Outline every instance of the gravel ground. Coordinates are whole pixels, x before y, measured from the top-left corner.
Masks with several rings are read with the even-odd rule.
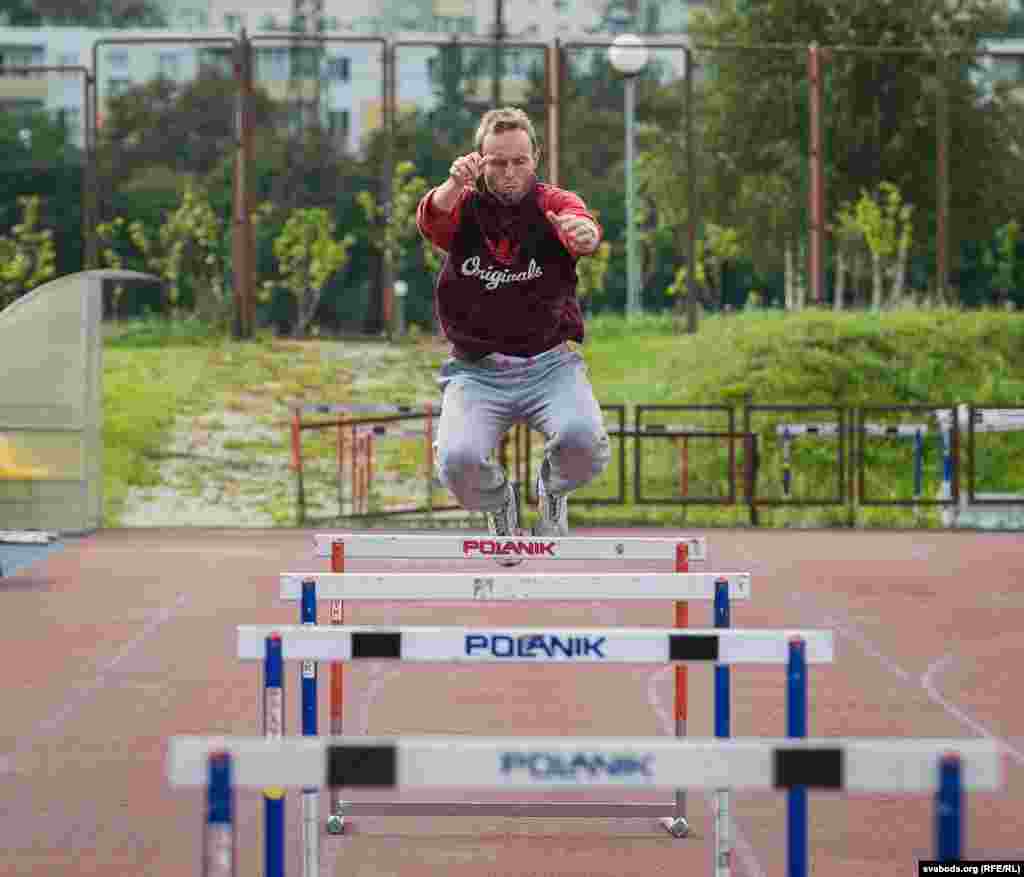
[[[179,416],[160,455],[159,486],[131,488],[119,519],[119,527],[183,526],[226,527],[261,527],[290,526],[296,523],[296,478],[290,467],[289,406],[278,402],[269,410],[264,400],[261,413],[232,410],[223,405],[199,417]],[[343,360],[353,377],[352,401],[371,401],[400,381],[411,387],[420,405],[438,402],[434,369],[424,369],[409,375],[407,353],[374,343],[321,342],[321,357],[326,360]],[[304,455],[307,514],[314,518],[338,514],[338,502],[334,460],[316,460]],[[374,486],[386,502],[406,503],[423,499],[424,481],[405,481],[375,465]],[[435,514],[429,519],[416,517],[418,525],[458,526],[474,519],[461,512]],[[266,449],[238,446],[262,442]],[[252,397],[254,406],[262,400]]]
[[[294,477],[288,467],[289,453],[285,430],[268,428],[257,416],[228,410],[196,418],[178,417],[160,467],[160,487],[134,488],[129,492],[119,523],[126,527],[167,526],[193,526],[272,527],[275,521],[270,509],[272,500],[294,493]],[[277,452],[258,461],[252,453],[227,449],[226,443],[264,441],[272,443]]]

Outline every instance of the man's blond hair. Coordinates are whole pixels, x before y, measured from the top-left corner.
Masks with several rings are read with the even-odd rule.
[[[477,151],[482,152],[484,138],[491,134],[497,134],[510,130],[524,130],[528,134],[535,157],[539,155],[540,149],[535,130],[533,124],[525,112],[517,108],[511,107],[489,110],[482,118],[476,133],[475,142]]]

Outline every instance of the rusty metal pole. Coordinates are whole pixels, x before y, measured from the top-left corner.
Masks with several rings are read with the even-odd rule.
[[[249,202],[249,171],[252,148],[252,138],[250,112],[250,96],[252,80],[251,44],[243,28],[239,41],[235,45],[236,117],[236,151],[232,240],[233,289],[235,307],[235,338],[248,339],[253,336],[254,306],[254,245]]]
[[[693,77],[694,57],[691,49],[685,48],[685,87],[686,97],[685,120],[686,160],[688,183],[688,228],[687,257],[689,269],[687,273],[687,332],[694,335],[698,329],[698,317],[696,275],[696,237],[698,221],[698,195],[693,103],[694,99],[694,88]]]
[[[948,95],[946,87],[946,56],[941,52],[936,58],[937,100],[937,210],[936,271],[937,292],[944,301],[949,284],[948,234],[949,186],[948,169],[948,142],[949,136],[948,113]]]
[[[810,221],[810,245],[808,249],[808,273],[813,301],[818,305],[822,304],[823,291],[824,181],[823,166],[821,117],[822,81],[822,53],[817,44],[813,42],[808,49],[809,111],[809,152],[810,174],[809,209]]]
[[[244,299],[246,307],[246,338],[254,338],[256,325],[256,254],[255,231],[252,220],[253,199],[252,194],[252,169],[254,165],[254,142],[253,109],[254,77],[253,44],[243,30],[244,88],[242,151],[245,169],[242,180],[245,207],[244,220],[244,242],[246,254],[246,268],[244,292]]]
[[[502,105],[503,52],[503,42],[505,35],[503,0],[494,0],[495,6],[494,31],[493,35],[494,41],[494,49],[492,79],[492,104],[495,109]]]
[[[395,130],[394,123],[395,107],[394,103],[395,83],[396,50],[393,42],[387,42],[384,48],[384,64],[382,88],[382,122],[384,126],[385,151],[381,177],[382,190],[381,201],[383,209],[383,222],[386,228],[390,225],[392,218],[394,163],[394,142]],[[385,248],[382,257],[380,281],[381,287],[380,306],[376,320],[388,339],[392,338],[392,327],[388,318],[392,310],[394,267],[389,250]]]

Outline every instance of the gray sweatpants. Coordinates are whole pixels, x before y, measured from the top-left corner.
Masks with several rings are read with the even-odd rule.
[[[442,410],[434,447],[438,479],[450,490],[463,508],[476,511],[497,511],[504,502],[506,475],[500,464],[488,460],[503,435],[520,420],[546,437],[545,457],[541,470],[545,488],[551,494],[564,495],[596,478],[608,465],[611,454],[602,414],[593,393],[582,356],[563,344],[530,359],[492,354],[475,363],[451,358],[442,365],[438,382],[443,392]]]

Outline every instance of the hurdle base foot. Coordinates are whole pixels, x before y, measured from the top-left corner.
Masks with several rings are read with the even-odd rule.
[[[676,838],[684,838],[688,836],[690,832],[690,827],[687,821],[684,817],[662,817],[659,821],[669,834]]]
[[[344,816],[338,813],[334,813],[329,816],[326,821],[326,832],[330,835],[340,835],[344,833],[346,821]]]

